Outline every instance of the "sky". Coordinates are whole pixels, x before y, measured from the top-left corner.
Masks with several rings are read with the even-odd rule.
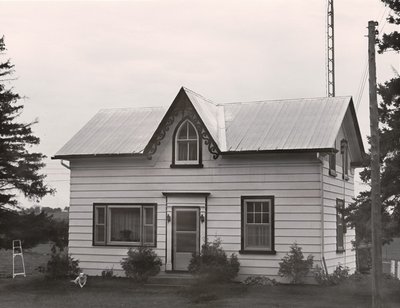
[[[50,159],[100,108],[151,106],[169,106],[182,85],[218,103],[245,101],[326,96],[326,0],[203,1],[143,0],[139,1],[0,1],[0,35],[4,35],[8,56],[15,65],[15,80],[9,83],[23,98],[25,108],[20,120],[27,122],[39,119],[33,130],[42,143],[35,149],[48,156],[46,168],[42,171],[48,176],[46,182],[58,191],[54,196],[45,197],[38,205],[63,208],[69,205],[69,171],[60,165],[60,161]],[[363,138],[369,134],[368,93],[368,81],[361,87],[367,61],[367,26],[369,19],[380,22],[379,29],[388,32],[393,28],[384,21],[389,12],[379,0],[335,0],[335,36],[336,96],[351,95],[358,106],[357,112]],[[377,55],[377,82],[383,82],[394,76],[394,70],[400,71],[400,59],[398,54],[389,52],[383,55]],[[21,199],[21,205],[27,207],[34,203]]]

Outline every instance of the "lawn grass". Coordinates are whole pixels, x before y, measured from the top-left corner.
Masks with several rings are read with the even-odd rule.
[[[226,284],[195,284],[184,287],[165,287],[136,284],[125,278],[105,279],[98,277],[89,277],[87,285],[82,289],[67,281],[49,281],[39,276],[26,278],[20,277],[13,279],[0,279],[0,307],[107,307],[239,307],[294,307],[298,308],[307,307],[355,307],[370,308],[370,282],[367,278],[360,281],[349,280],[340,286],[328,287],[301,285],[256,286],[250,287],[238,283]],[[400,306],[400,282],[396,280],[385,280],[384,296],[385,300],[385,307],[392,308]]]
[[[42,265],[42,266],[46,264],[49,258],[51,244],[40,244],[33,248],[29,249],[23,250],[26,275],[31,276],[36,276],[39,274],[36,268]],[[0,249],[0,278],[8,277],[12,277],[12,249],[8,250]],[[18,268],[18,272],[21,268],[20,258],[16,257],[15,263]]]
[[[338,286],[329,287],[302,285],[256,286],[249,287],[239,283],[221,284],[192,283],[184,287],[173,287],[147,286],[133,283],[129,280],[121,278],[105,279],[98,277],[89,277],[87,285],[81,289],[67,280],[59,281],[45,280],[42,274],[38,273],[35,268],[46,263],[49,257],[50,245],[45,244],[23,252],[27,269],[27,277],[18,276],[14,279],[9,278],[12,272],[12,251],[0,251],[0,269],[3,273],[0,277],[0,308],[19,307],[39,308],[44,307],[56,308],[61,307],[147,307],[243,307],[247,308],[256,307],[294,307],[298,308],[315,307],[334,308],[338,307],[365,308],[371,307],[370,287],[371,283],[369,278],[365,276],[359,280],[349,280]],[[400,308],[400,281],[385,279],[383,296],[386,308]]]

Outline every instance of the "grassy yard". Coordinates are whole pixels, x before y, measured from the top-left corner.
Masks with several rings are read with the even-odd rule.
[[[120,307],[250,307],[360,307],[370,307],[369,288],[370,284],[367,278],[361,281],[350,281],[340,286],[331,287],[309,286],[295,286],[290,285],[247,287],[241,284],[213,285],[174,287],[146,286],[135,284],[126,279],[104,279],[96,277],[90,277],[86,286],[82,289],[75,286],[68,281],[47,281],[37,275],[25,278],[21,277],[14,279],[0,279],[0,307]],[[400,307],[400,282],[393,280],[385,280],[385,307]]]
[[[26,273],[29,276],[34,276],[40,274],[35,270],[38,266],[46,264],[49,258],[51,244],[41,244],[31,249],[24,249],[24,257]],[[0,252],[0,278],[8,277],[12,277],[12,250],[6,250],[2,249]],[[16,267],[21,268],[20,258],[16,256]]]
[[[11,251],[0,251],[0,308],[19,307],[48,307],[52,308],[65,307],[147,307],[246,307],[294,307],[298,308],[313,307],[351,307],[370,308],[370,282],[367,276],[360,280],[350,280],[339,286],[332,287],[310,286],[298,286],[288,285],[249,287],[238,283],[223,285],[191,285],[184,287],[173,287],[147,286],[135,284],[126,279],[104,279],[97,277],[90,277],[86,286],[81,289],[66,280],[62,281],[46,281],[41,274],[34,270],[37,266],[45,264],[49,257],[49,245],[41,245],[33,249],[24,252],[27,269],[27,278],[19,276],[14,279],[8,278],[12,271],[12,264]],[[400,280],[384,280],[385,289],[384,291],[385,307],[391,308],[400,307]]]

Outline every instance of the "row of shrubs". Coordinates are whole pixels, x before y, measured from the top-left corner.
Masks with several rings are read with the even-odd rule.
[[[194,254],[190,262],[188,269],[199,281],[214,282],[226,282],[231,281],[236,278],[240,267],[240,263],[236,254],[231,254],[229,258],[221,246],[221,240],[218,239],[212,242],[208,242],[202,246],[200,254],[196,255]],[[318,264],[313,270],[313,258],[312,254],[305,258],[300,247],[296,243],[291,246],[290,251],[282,260],[279,264],[280,268],[278,274],[282,277],[286,277],[291,284],[299,284],[313,271],[316,282],[321,285],[335,285],[340,283],[349,277],[349,271],[347,267],[338,266],[332,274],[327,274]],[[145,282],[150,277],[158,274],[162,265],[162,261],[152,249],[147,247],[140,247],[128,250],[127,257],[121,261],[121,265],[127,277],[139,282]],[[74,260],[64,249],[58,249],[54,244],[50,259],[45,267],[39,267],[39,271],[44,273],[47,278],[55,279],[76,277],[80,271],[78,260]],[[274,285],[277,281],[261,276],[250,276],[243,282],[248,285]],[[114,277],[113,268],[102,271],[102,278],[109,278]]]

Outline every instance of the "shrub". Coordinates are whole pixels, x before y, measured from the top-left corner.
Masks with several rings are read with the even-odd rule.
[[[295,242],[290,248],[290,252],[283,257],[282,262],[279,263],[280,268],[278,273],[281,277],[285,277],[289,278],[292,284],[298,284],[302,283],[303,279],[309,272],[313,265],[313,256],[309,255],[305,261],[304,258],[301,247],[298,246]]]
[[[328,275],[323,271],[321,267],[317,266],[314,271],[314,275],[315,279],[319,285],[337,285],[346,280],[349,278],[349,271],[348,267],[344,267],[340,265],[338,265],[333,273]]]
[[[114,277],[113,268],[109,269],[110,268],[106,268],[106,269],[102,271],[101,276],[102,274],[102,278],[112,278]]]
[[[53,279],[71,278],[75,278],[80,272],[79,261],[74,259],[65,251],[59,251],[54,244],[51,249],[51,255],[50,259],[47,263],[46,267],[40,266],[38,268],[39,272],[44,273],[46,278]]]
[[[212,282],[225,282],[233,280],[237,275],[239,270],[240,264],[236,255],[233,254],[228,258],[225,252],[222,248],[220,239],[215,239],[212,243],[207,242],[203,245],[199,255],[193,254],[188,267],[189,272],[197,276],[201,280]]]
[[[150,276],[158,275],[162,262],[155,252],[151,248],[145,247],[139,247],[134,249],[129,249],[128,253],[128,257],[123,259],[121,262],[122,268],[124,269],[126,276],[133,279],[138,282],[146,282]]]
[[[272,286],[277,285],[277,283],[275,279],[271,279],[267,277],[263,276],[250,276],[246,278],[243,283],[246,285],[251,286]]]

